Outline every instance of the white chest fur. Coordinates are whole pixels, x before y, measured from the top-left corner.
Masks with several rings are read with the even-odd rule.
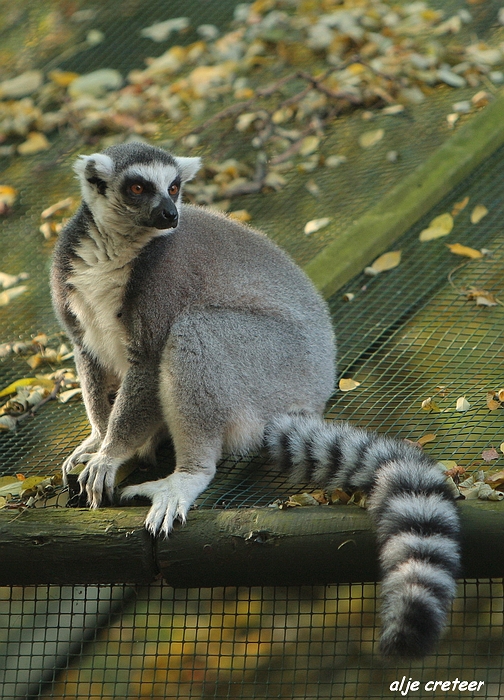
[[[71,309],[78,319],[84,332],[83,342],[88,351],[94,355],[99,362],[122,379],[129,367],[126,348],[127,340],[125,329],[118,316],[121,310],[124,291],[130,273],[131,263],[129,258],[123,259],[116,257],[111,259],[95,241],[87,239],[77,249],[77,257],[74,262],[74,271],[68,281],[74,286],[70,296]]]

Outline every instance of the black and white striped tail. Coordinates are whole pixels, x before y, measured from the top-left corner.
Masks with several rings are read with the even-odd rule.
[[[285,415],[271,422],[266,429],[266,443],[272,455],[289,473],[295,482],[312,482],[328,489],[360,490],[368,495],[368,510],[376,526],[382,575],[382,632],[380,649],[383,654],[415,658],[431,653],[443,627],[456,590],[455,578],[459,571],[459,521],[455,504],[442,472],[433,460],[414,446],[353,427],[347,423],[328,423],[317,418],[298,415]]]

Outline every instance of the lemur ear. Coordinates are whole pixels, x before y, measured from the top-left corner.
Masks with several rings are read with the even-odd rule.
[[[89,155],[83,155],[78,158],[74,165],[74,169],[83,187],[87,183],[95,186],[100,194],[104,194],[107,187],[107,183],[114,170],[114,163],[110,157],[102,153],[97,153]]]
[[[197,157],[174,157],[175,161],[183,182],[191,180],[197,173],[201,166],[201,158]]]

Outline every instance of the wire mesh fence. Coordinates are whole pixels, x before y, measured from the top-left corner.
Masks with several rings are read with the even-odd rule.
[[[374,654],[376,584],[261,588],[175,589],[160,583],[136,590],[128,586],[100,587],[46,587],[14,589],[9,601],[2,600],[2,615],[9,614],[10,632],[2,638],[4,664],[3,698],[73,698],[85,700],[121,698],[176,698],[183,700],[197,698],[293,698],[300,699],[402,697],[445,697],[447,681],[451,697],[467,697],[469,682],[475,697],[500,698],[502,679],[502,643],[503,590],[501,581],[464,581],[452,614],[449,635],[442,641],[438,653],[421,663],[389,664]],[[417,690],[407,693],[408,683],[418,682]]]
[[[503,671],[502,624],[504,594],[501,580],[463,580],[446,635],[435,655],[411,664],[384,661],[377,655],[377,584],[260,588],[175,589],[160,581],[142,589],[127,585],[10,587],[0,589],[0,697],[10,700],[39,697],[90,700],[97,698],[295,698],[436,697],[502,697]],[[486,449],[499,446],[503,439],[501,410],[488,411],[485,394],[502,386],[503,306],[477,306],[472,289],[501,297],[504,242],[502,227],[503,149],[499,150],[393,245],[403,253],[399,268],[373,278],[359,275],[329,301],[339,342],[340,374],[362,382],[356,391],[336,394],[327,415],[415,441],[427,434],[436,435],[428,451],[440,460],[452,460],[472,472],[488,466],[481,454]],[[372,128],[386,133],[377,149],[360,150],[354,146],[365,125],[360,110],[338,118],[335,129],[324,132],[324,154],[337,153],[348,160],[342,168],[297,171],[285,189],[235,200],[252,214],[252,223],[265,230],[303,265],[443,143],[452,133],[445,119],[454,101],[473,97],[476,88],[470,84],[455,91],[445,85],[432,87],[425,102],[410,106],[399,119],[381,113],[372,115]],[[96,8],[87,4],[43,3],[34,8],[20,2],[17,11],[4,3],[3,51],[8,65],[20,44],[17,71],[33,66],[83,73],[103,67],[126,71],[142,68],[146,55],[158,56],[167,48],[139,37],[140,29],[166,16],[164,2],[108,3]],[[2,221],[2,269],[12,273],[26,270],[31,277],[26,294],[2,310],[2,340],[26,342],[42,331],[55,338],[58,331],[51,309],[46,280],[52,246],[39,235],[40,213],[49,203],[77,191],[70,172],[72,158],[82,149],[101,148],[103,133],[83,136],[62,129],[53,139],[53,148],[20,163],[18,158],[6,158],[3,177],[20,192],[15,214]],[[16,431],[1,434],[1,474],[45,475],[57,471],[63,459],[88,431],[81,403],[51,404]],[[259,454],[247,458],[226,457],[219,468],[219,476],[197,503],[198,509],[266,506],[294,490]],[[465,265],[445,247],[445,239],[420,244],[418,234],[436,215],[449,212],[467,196],[470,202],[458,215],[449,240],[489,252]],[[462,28],[457,41],[472,32],[482,41],[502,42],[502,30],[496,21],[499,2],[471,3],[472,22]],[[203,155],[239,156],[251,148],[235,134],[232,125],[210,135],[199,145]],[[231,19],[236,3],[192,3],[183,8],[194,26],[207,22],[223,27]],[[0,360],[1,386],[27,374],[26,357],[10,356]],[[303,234],[305,220],[332,215],[333,226],[312,237]],[[91,29],[105,34],[107,40],[81,50]],[[60,47],[42,27],[63,28],[67,34]],[[471,223],[470,212],[481,203],[489,212],[478,224]],[[449,17],[466,8],[457,2],[438,3]],[[467,397],[472,409],[462,414],[454,409],[459,396]],[[422,411],[422,400],[434,396],[440,412]],[[177,123],[166,123],[159,138],[181,133]],[[186,45],[199,39],[192,29],[177,40]],[[66,494],[58,493],[52,505],[63,505]],[[481,87],[496,92],[487,75]],[[169,448],[161,461],[169,469]],[[344,293],[354,295],[350,303],[343,300]]]

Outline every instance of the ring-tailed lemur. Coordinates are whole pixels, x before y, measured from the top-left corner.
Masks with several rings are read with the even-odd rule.
[[[62,468],[65,475],[79,462],[87,462],[79,480],[92,508],[99,506],[104,492],[112,494],[117,467],[136,454],[151,460],[158,441],[169,433],[176,451],[176,470],[166,478],[123,489],[123,496],[145,495],[153,502],[145,523],[151,533],[168,535],[176,518],[183,522],[191,505],[213,478],[222,450],[243,452],[265,444],[297,481],[311,480],[327,488],[360,489],[369,494],[369,510],[377,528],[383,577],[382,653],[421,657],[433,648],[455,593],[455,576],[459,568],[458,519],[455,505],[437,464],[415,447],[338,423],[323,422],[322,411],[333,390],[335,375],[335,344],[328,309],[308,278],[276,245],[252,229],[207,209],[181,204],[181,186],[195,175],[201,163],[198,158],[177,158],[156,147],[133,143],[113,146],[100,153],[80,157],[75,167],[82,186],[83,203],[61,234],[54,254],[52,285],[55,310],[72,339],[86,407],[92,434],[67,458]]]

